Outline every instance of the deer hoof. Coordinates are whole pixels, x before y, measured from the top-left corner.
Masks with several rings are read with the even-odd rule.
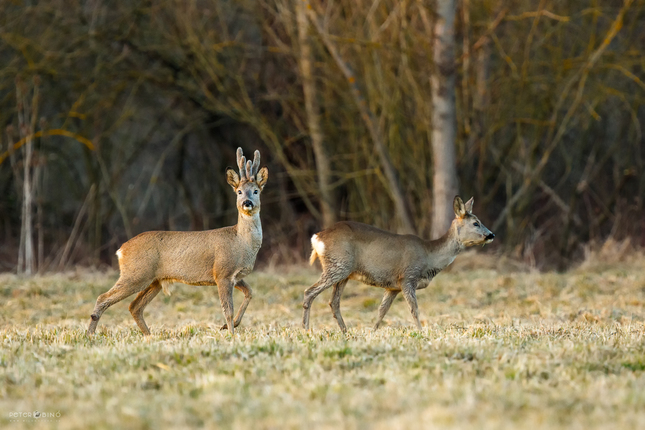
[[[225,323],[221,328],[220,330],[226,330],[228,329],[228,325]],[[239,322],[238,324],[234,324],[234,328],[237,328],[239,326]]]

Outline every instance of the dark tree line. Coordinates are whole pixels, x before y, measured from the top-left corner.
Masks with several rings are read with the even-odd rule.
[[[497,234],[499,247],[539,266],[564,266],[580,256],[582,244],[613,238],[645,246],[643,151],[642,125],[645,114],[645,1],[460,0],[453,25],[456,44],[453,63],[438,64],[435,55],[437,9],[433,1],[311,1],[311,8],[300,8],[298,1],[45,1],[29,3],[0,2],[0,161],[0,270],[53,270],[73,264],[112,264],[115,249],[133,234],[152,229],[206,229],[235,223],[234,196],[225,181],[224,169],[235,164],[235,148],[260,149],[272,175],[263,197],[264,244],[259,260],[268,263],[299,261],[306,255],[311,234],[336,219],[353,219],[397,231],[411,230],[429,238],[432,231],[434,152],[433,147],[433,75],[454,72],[457,91],[455,151],[460,195],[475,198],[475,212]]]

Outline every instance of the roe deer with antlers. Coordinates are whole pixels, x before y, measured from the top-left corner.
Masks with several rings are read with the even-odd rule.
[[[378,317],[374,330],[378,328],[397,295],[402,291],[418,329],[421,330],[416,295],[416,290],[426,288],[431,280],[443,269],[453,262],[457,255],[468,246],[481,245],[492,242],[495,235],[483,225],[476,216],[472,214],[473,198],[464,204],[460,196],[456,196],[452,204],[456,216],[446,234],[437,240],[427,241],[413,235],[399,235],[384,231],[372,226],[356,222],[340,222],[314,235],[311,240],[313,249],[310,259],[311,265],[319,257],[323,271],[319,280],[304,292],[304,301],[303,328],[309,329],[310,308],[313,301],[322,291],[333,286],[332,298],[329,303],[335,319],[343,333],[347,330],[340,311],[340,301],[342,292],[349,279],[357,280],[386,290],[379,308]]]
[[[243,278],[252,271],[262,240],[262,230],[260,218],[260,195],[268,179],[268,168],[260,168],[260,152],[255,150],[253,163],[243,157],[242,148],[237,148],[239,175],[231,168],[226,171],[227,181],[235,190],[237,197],[238,225],[213,230],[192,232],[164,231],[145,232],[127,241],[117,252],[120,271],[120,277],[111,289],[98,297],[87,332],[88,336],[94,333],[101,316],[108,307],[135,293],[139,293],[128,307],[141,331],[148,336],[150,332],[143,318],[143,310],[162,289],[168,294],[166,283],[178,282],[191,285],[206,286],[216,285],[226,322],[222,329],[228,328],[232,335],[241,320],[252,296],[252,290]],[[233,287],[244,293],[244,299],[233,321]]]

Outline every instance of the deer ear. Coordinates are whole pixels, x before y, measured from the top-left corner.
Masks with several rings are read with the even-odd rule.
[[[454,200],[453,201],[453,207],[455,214],[456,218],[464,218],[466,215],[466,209],[464,204],[462,200],[459,196],[455,196]]]
[[[233,187],[235,189],[239,186],[240,180],[239,176],[235,171],[235,170],[229,167],[226,171],[226,175],[227,183]]]
[[[262,167],[258,172],[256,176],[256,180],[261,189],[263,189],[268,179],[268,171],[267,167]]]
[[[472,214],[472,210],[474,202],[474,197],[471,197],[465,204],[465,208],[467,212],[467,213]]]

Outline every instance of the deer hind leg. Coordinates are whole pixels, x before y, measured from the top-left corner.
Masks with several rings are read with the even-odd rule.
[[[95,307],[91,315],[91,321],[87,331],[87,335],[91,335],[94,333],[100,318],[107,308],[133,294],[142,290],[150,284],[151,280],[133,280],[120,277],[112,288],[105,293],[100,295],[97,299]]]
[[[350,273],[332,272],[333,273],[323,272],[320,279],[313,285],[304,292],[303,309],[304,307],[303,318],[303,328],[308,331],[309,327],[309,318],[311,305],[314,299],[323,291],[338,283],[347,279]]]
[[[143,312],[145,308],[155,297],[161,291],[162,287],[159,281],[155,281],[144,290],[139,293],[129,306],[129,309],[136,323],[144,335],[150,335],[150,332],[143,317]]]
[[[347,329],[342,317],[340,310],[340,303],[342,292],[347,283],[347,279],[342,281],[335,284],[333,290],[332,297],[329,303],[332,310],[333,315],[337,322],[342,332],[346,334]]]
[[[242,318],[249,303],[252,298],[252,291],[249,285],[245,281],[241,280],[234,286],[239,290],[244,293],[245,298],[243,302],[240,306],[234,320],[234,327],[238,327],[241,322]],[[220,328],[223,330],[227,329],[229,325],[225,324]]]
[[[418,314],[418,307],[416,295],[416,286],[412,283],[406,283],[402,289],[404,297],[410,309],[410,311],[416,323],[418,330],[421,331],[422,329]]]
[[[389,310],[393,302],[397,296],[400,292],[400,290],[386,290],[381,303],[378,310],[378,318],[374,326],[374,330],[378,329],[384,317]]]
[[[233,282],[229,279],[223,279],[217,281],[218,292],[222,309],[226,320],[226,325],[232,336],[234,333],[233,314],[234,310],[233,303],[233,290],[234,286]]]

